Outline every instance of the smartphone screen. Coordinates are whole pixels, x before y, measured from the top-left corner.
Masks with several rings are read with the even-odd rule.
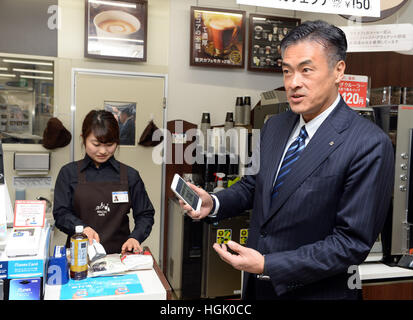
[[[182,178],[179,178],[177,183],[176,190],[182,197],[188,205],[189,205],[195,210],[196,210],[199,199],[198,195],[188,186]]]

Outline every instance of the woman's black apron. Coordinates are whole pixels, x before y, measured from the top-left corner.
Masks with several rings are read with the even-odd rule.
[[[131,207],[131,203],[128,190],[127,169],[126,165],[120,163],[120,181],[100,182],[90,182],[86,181],[85,170],[81,173],[81,165],[83,160],[77,161],[78,175],[78,182],[74,194],[74,210],[77,216],[88,226],[92,228],[98,233],[101,243],[108,254],[113,253],[120,253],[122,245],[129,238],[130,234],[128,213]],[[123,199],[122,202],[118,202],[118,198],[115,194],[120,192],[127,195],[127,200]]]

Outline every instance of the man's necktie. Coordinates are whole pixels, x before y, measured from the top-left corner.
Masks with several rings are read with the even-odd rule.
[[[291,169],[292,165],[297,161],[301,153],[305,147],[305,139],[309,136],[304,126],[302,126],[299,136],[292,142],[287,151],[285,155],[277,177],[273,190],[272,195],[272,200],[278,195],[279,191]]]

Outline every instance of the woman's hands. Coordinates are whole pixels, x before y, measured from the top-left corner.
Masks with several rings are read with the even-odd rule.
[[[133,238],[129,238],[122,246],[121,251],[121,253],[125,253],[127,251],[138,252],[142,252],[143,250],[140,244],[137,240]]]
[[[94,239],[98,242],[100,242],[100,239],[98,234],[95,230],[90,227],[85,227],[83,233],[87,236],[89,240],[89,244],[92,245],[93,243],[93,239]]]
[[[129,238],[122,246],[121,249],[121,253],[123,253],[127,251],[138,252],[144,251],[143,250],[138,240],[137,240],[133,238]],[[93,240],[95,240],[100,243],[100,239],[98,234],[93,228],[89,227],[85,227],[83,233],[88,237],[89,243],[91,246],[93,244]]]

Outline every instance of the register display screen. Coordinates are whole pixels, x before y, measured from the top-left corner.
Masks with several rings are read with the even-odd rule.
[[[176,190],[183,198],[187,204],[189,204],[192,208],[196,209],[199,199],[198,195],[185,183],[183,179],[179,178],[178,181],[177,185]]]

